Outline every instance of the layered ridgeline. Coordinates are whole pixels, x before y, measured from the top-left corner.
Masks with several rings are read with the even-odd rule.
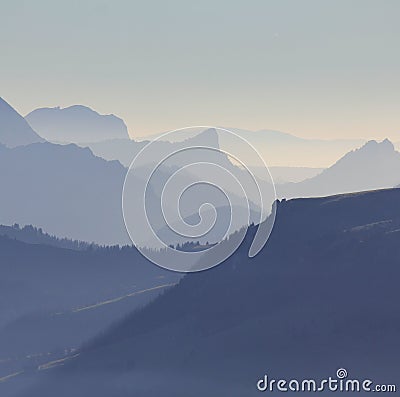
[[[58,107],[52,108],[39,108],[29,113],[25,118],[29,123],[41,136],[49,141],[65,143],[77,143],[108,140],[111,139],[129,139],[127,127],[122,119],[112,114],[108,115],[102,115],[86,106],[78,105],[74,105],[69,107],[63,108]]]
[[[277,185],[279,197],[311,197],[396,186],[399,182],[400,155],[389,140],[379,143],[372,141],[366,143],[362,140],[321,140],[300,138],[293,135],[277,131],[252,131],[230,128],[239,138],[232,138],[221,130],[203,127],[196,127],[164,136],[159,135],[150,137],[160,139],[155,144],[158,148],[154,157],[148,159],[148,166],[152,166],[170,152],[172,147],[177,150],[185,144],[182,140],[189,137],[192,145],[203,145],[218,148],[234,153],[239,153],[246,141],[255,147],[265,160]],[[127,168],[135,157],[150,141],[145,139],[138,141],[132,140],[127,136],[123,139],[116,137],[104,140],[93,136],[93,140],[79,140],[80,144],[89,147],[94,154],[107,160],[118,160]],[[241,160],[251,168],[262,184],[265,170],[253,166],[255,159],[244,152]],[[76,141],[73,135],[66,133],[63,138],[68,142]],[[232,169],[228,162],[221,156],[219,163],[225,167]],[[80,124],[80,117],[71,117],[76,124]],[[314,167],[327,164],[327,169]],[[76,128],[79,130],[83,128],[84,124]],[[175,163],[174,171],[180,165]],[[41,113],[40,109],[31,113]]]
[[[202,133],[208,128],[204,127],[191,128],[185,132],[179,131],[171,135],[161,136],[162,134],[131,140],[128,134],[126,126],[122,120],[113,115],[102,115],[87,107],[80,105],[75,105],[65,108],[43,108],[37,109],[28,114],[26,118],[33,127],[44,137],[52,142],[75,143],[85,146],[89,146],[95,154],[109,160],[119,160],[124,166],[129,166],[133,158],[149,141],[155,138],[165,142],[175,143]],[[228,128],[238,136],[256,147],[271,168],[273,175],[277,182],[296,182],[314,176],[349,151],[362,145],[365,141],[352,139],[333,140],[304,139],[284,132],[267,130],[255,131],[233,128]],[[237,152],[243,142],[231,139],[220,130],[216,132],[222,148]],[[242,160],[249,166],[255,165],[253,156],[246,156]]]
[[[366,140],[358,139],[334,139],[328,140],[303,138],[284,132],[272,130],[266,130],[254,131],[236,128],[226,127],[231,131],[249,143],[256,147],[269,166],[274,167],[327,167],[331,165],[339,158],[349,151],[364,144]],[[238,141],[235,145],[225,134],[220,134],[221,145],[225,147],[233,147],[240,144]],[[151,139],[156,137],[161,139],[177,141],[181,139],[179,130],[172,136],[161,137],[162,134],[152,136]],[[205,129],[200,127],[192,130],[193,137]],[[252,156],[244,159],[249,166],[254,165]]]
[[[364,144],[364,140],[320,140],[304,139],[286,133],[274,131],[250,131],[239,129],[229,128],[237,137],[232,138],[221,130],[216,128],[216,137],[221,148],[232,153],[240,153],[240,149],[248,142],[255,147],[270,168],[272,175],[277,182],[297,182],[316,175],[325,168],[330,166],[348,152]],[[101,142],[94,141],[86,143],[95,154],[110,160],[116,159],[128,167],[132,160],[131,152],[140,150],[148,141],[156,138],[162,142],[177,143],[189,137],[193,138],[207,131],[207,127],[187,129],[163,136],[157,135],[142,138],[136,141],[115,139]],[[244,153],[240,159],[255,172],[263,173],[263,170],[257,170],[257,163],[254,156]],[[216,139],[210,136],[210,140]]]
[[[0,97],[0,144],[6,145],[8,147],[14,147],[44,141],[31,127],[24,118],[15,111],[4,99]]]
[[[87,148],[81,148],[73,144],[59,145],[46,142],[11,149],[0,145],[0,184],[2,191],[0,198],[0,223],[7,225],[18,224],[33,224],[59,236],[101,244],[126,244],[130,243],[124,224],[121,205],[123,186],[127,170],[117,161],[108,161],[96,156]],[[225,220],[231,219],[227,201],[218,191],[207,189],[189,191],[181,206],[182,216],[193,223],[197,223],[199,205],[210,200],[214,203],[222,223],[212,230],[212,234],[203,237],[204,241],[216,242],[224,232]],[[154,224],[155,228],[167,239],[167,243],[183,242],[181,237],[177,240],[175,235],[168,232],[159,210],[163,186],[178,166],[171,163],[171,167],[161,168],[155,175],[149,186],[148,211],[154,216],[159,215]],[[210,160],[241,175],[241,170],[231,164],[222,154],[207,157]],[[141,169],[138,169],[131,187],[139,192],[144,192],[145,180],[141,178]],[[198,176],[189,174],[181,174],[175,184],[197,182]],[[132,219],[138,219],[138,227],[141,227],[140,220],[143,215],[142,207],[132,207]],[[244,200],[233,194],[231,204],[238,205]],[[257,219],[257,208],[252,204],[251,216],[253,221]],[[146,246],[149,236],[143,233],[139,242]],[[243,223],[232,223],[235,229],[242,227]],[[198,143],[202,141],[200,137],[193,139]]]
[[[151,140],[144,138],[139,140],[127,139],[111,139],[103,141],[96,141],[81,143],[80,146],[88,146],[94,154],[108,160],[118,160],[128,168],[133,159]],[[268,167],[275,181],[279,183],[288,182],[298,182],[316,175],[322,172],[323,168],[313,167],[277,166]],[[188,130],[181,134],[195,143],[207,144],[212,147],[220,147],[220,135],[217,130],[210,128],[208,129],[203,129],[196,134],[190,134]],[[162,158],[162,153],[169,153],[171,147],[179,148],[182,144],[182,140],[178,139],[171,141],[161,139],[156,143],[159,149],[159,154],[158,158]],[[247,164],[256,175],[265,175],[265,169],[260,169],[250,166],[254,163],[254,159],[245,156],[242,160]],[[239,147],[232,147],[232,143],[225,136],[224,147],[228,152],[240,151]],[[255,145],[261,155],[264,148],[263,143],[259,141],[259,145]],[[357,146],[349,143],[346,147],[352,148]],[[280,157],[284,151],[281,146]],[[272,150],[274,154],[278,154],[277,150]],[[150,164],[153,159],[149,159]],[[285,159],[289,162],[289,158]]]
[[[217,268],[185,277],[180,283],[141,311],[133,314],[85,347],[64,366],[47,372],[35,387],[30,388],[23,396],[105,396],[178,397],[257,396],[256,382],[266,374],[275,379],[326,379],[335,376],[337,368],[346,368],[350,379],[372,379],[375,384],[392,384],[397,381],[399,370],[400,292],[398,285],[400,274],[400,190],[392,189],[324,198],[290,200],[279,203],[275,227],[268,243],[258,256],[250,260],[247,255],[254,229],[250,230],[244,243],[236,253]]]
[[[270,167],[272,175],[277,183],[280,197],[307,197],[381,188],[394,186],[400,182],[397,177],[399,173],[399,153],[395,151],[394,146],[390,141],[386,140],[381,143],[370,141],[363,146],[363,140],[328,140],[306,139],[278,131],[252,131],[230,128],[240,139],[231,139],[229,135],[218,129],[208,129],[204,127],[198,127],[164,136],[152,136],[160,139],[155,143],[158,148],[154,159],[149,159],[149,167],[170,152],[172,147],[178,149],[182,145],[181,140],[190,137],[193,145],[203,144],[236,153],[240,152],[244,144],[240,137],[256,148]],[[103,116],[88,108],[81,106],[73,106],[65,109],[55,108],[37,109],[28,115],[27,119],[41,132],[40,125],[34,124],[36,119],[53,131],[63,130],[63,142],[77,142],[81,145],[89,146],[94,154],[108,160],[118,160],[127,168],[133,159],[149,142],[148,140],[136,141],[129,139],[128,133],[116,133],[109,123],[113,116]],[[255,159],[244,152],[243,162],[251,168]],[[266,171],[256,167],[251,169],[261,180]],[[89,136],[84,134],[84,129],[103,131]],[[326,169],[314,167],[334,164]],[[300,159],[312,160],[312,164]],[[224,167],[228,163],[222,160]],[[90,120],[95,121],[91,127]],[[77,139],[77,133],[81,138]]]
[[[0,145],[0,185],[2,192],[0,199],[0,223],[10,225],[17,223],[22,225],[32,224],[58,236],[102,244],[126,244],[130,243],[124,224],[121,205],[123,185],[127,170],[119,161],[108,161],[94,155],[90,149],[78,147],[74,144],[61,145],[45,142],[10,148]],[[183,143],[175,144],[160,142],[156,147],[153,157],[138,170],[132,187],[142,192],[146,167],[152,167],[170,152],[188,146],[207,145],[211,142],[214,148],[218,148],[218,140],[213,138],[214,132],[210,131]],[[184,217],[195,222],[199,207],[194,205],[194,200],[205,202],[213,198],[218,213],[227,215],[221,218],[229,218],[225,200],[214,192],[208,190],[201,193],[191,192],[181,209]],[[162,188],[169,177],[181,164],[174,163],[161,168],[150,184],[149,212],[154,214],[160,199]],[[237,173],[242,172],[230,163],[224,155],[213,151],[206,153],[205,159]],[[184,242],[181,238],[169,234],[160,216],[160,222],[155,225],[167,239],[167,243]],[[133,158],[145,144],[130,141],[133,146],[128,147],[128,157]],[[221,231],[209,236],[204,236],[204,241],[218,241],[224,230],[218,227]],[[197,175],[181,174],[179,181],[196,181]],[[133,208],[132,218],[137,219],[142,215],[142,207]],[[0,118],[0,129],[6,129],[8,119]],[[144,232],[139,243],[147,245],[148,237]],[[184,162],[190,162],[191,155],[180,158]],[[19,129],[15,131],[16,138],[19,133],[24,137],[24,131]],[[232,205],[242,201],[237,195]],[[241,223],[233,225],[236,229],[242,227]],[[26,123],[13,109],[15,115]],[[257,209],[253,209],[251,214],[256,214]]]
[[[78,147],[74,144],[62,145],[48,143],[38,143],[12,148],[0,146],[0,186],[2,190],[0,220],[2,224],[33,224],[59,236],[103,244],[126,244],[130,242],[124,226],[121,207],[122,190],[127,169],[118,161],[108,161],[118,157],[126,166],[149,143],[124,139],[122,140],[106,141],[91,145],[92,149]],[[349,153],[333,166],[314,177],[299,183],[277,185],[278,197],[288,197],[320,196],[338,193],[397,186],[399,182],[400,156],[388,140],[381,143],[370,142],[358,150]],[[202,237],[202,242],[218,242],[223,235],[230,217],[229,204],[214,189],[189,189],[181,206],[181,216],[191,224],[196,224],[199,220],[198,210],[201,204],[211,200],[217,209],[217,220],[221,220],[210,234]],[[157,217],[154,222],[155,231],[168,243],[183,243],[186,239],[171,232],[163,221],[159,206],[162,190],[170,176],[193,159],[193,154],[181,152],[180,162],[173,158],[161,167],[150,183],[149,213]],[[186,147],[206,146],[217,150],[220,146],[219,135],[215,129],[208,129],[183,142],[178,141],[174,143],[161,141],[152,144],[152,156],[146,157],[141,169],[136,169],[137,184],[131,185],[140,192],[148,169],[153,167],[170,153]],[[198,160],[217,164],[239,178],[246,174],[223,154],[211,150],[197,154]],[[249,194],[250,204],[250,221],[258,222],[260,209],[254,199],[257,195],[254,188]],[[175,182],[177,187],[184,183],[188,185],[202,179],[201,175],[182,172]],[[255,171],[262,191],[271,191],[268,181],[262,179],[265,170]],[[242,205],[242,196],[233,193],[231,205],[236,208]],[[148,245],[152,237],[143,232],[137,244]],[[138,207],[131,215],[138,221],[144,212]],[[14,134],[15,138],[22,139],[24,132],[21,127]],[[5,130],[7,118],[0,118],[0,130]],[[232,224],[235,230],[243,226],[242,222]],[[17,119],[22,119],[13,109]],[[180,220],[171,223],[174,227]],[[306,175],[302,170],[298,175]]]

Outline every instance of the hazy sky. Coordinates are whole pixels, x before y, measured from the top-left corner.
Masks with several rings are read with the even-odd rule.
[[[0,94],[23,114],[39,107],[78,104],[87,105],[102,113],[114,113],[125,119],[132,137],[192,125],[216,125],[252,129],[277,129],[301,136],[326,138],[355,137],[400,139],[400,0],[283,0],[237,1],[233,0],[169,1],[42,1],[0,1]]]

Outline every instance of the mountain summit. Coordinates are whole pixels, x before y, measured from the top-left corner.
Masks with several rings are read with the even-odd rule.
[[[33,143],[42,142],[43,140],[30,126],[26,120],[13,108],[2,98],[0,96],[0,143],[10,147],[14,147]]]
[[[129,139],[127,128],[123,120],[112,114],[106,115],[102,115],[88,107],[81,105],[75,105],[65,108],[56,107],[52,108],[40,108],[33,111],[26,116],[26,120],[38,131],[40,135],[50,141],[56,142],[75,143],[97,142],[112,139]]]
[[[348,153],[331,166],[318,175],[302,182],[278,186],[279,195],[286,198],[295,197],[300,197],[323,196],[327,195],[377,189],[390,187],[398,185],[400,181],[400,153],[396,151],[392,142],[387,139],[383,141],[379,142],[373,140],[368,142],[360,148],[352,151]]]

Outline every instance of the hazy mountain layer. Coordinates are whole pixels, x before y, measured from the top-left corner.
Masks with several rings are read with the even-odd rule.
[[[248,142],[256,148],[263,158],[269,167],[312,167],[325,168],[331,166],[336,160],[344,155],[348,152],[364,144],[366,140],[358,139],[336,139],[329,140],[300,138],[294,135],[283,132],[270,130],[251,131],[249,130],[227,127],[228,130],[233,132],[245,141],[241,144],[239,141],[230,139],[226,134],[219,134],[220,142],[220,146],[226,150],[238,151],[238,146],[245,144],[244,142]],[[175,134],[160,138],[176,141],[180,140],[181,131],[177,131]],[[243,161],[249,166],[254,166],[252,156],[244,156]],[[194,136],[204,131],[207,127],[191,129],[191,134]],[[151,137],[152,138],[161,136],[163,134],[159,134]],[[188,134],[185,129],[185,136]]]
[[[121,210],[122,187],[126,171],[119,162],[109,162],[94,156],[89,149],[82,149],[72,144],[65,146],[48,143],[40,143],[12,149],[0,147],[0,184],[2,191],[0,198],[0,223],[5,224],[31,224],[41,227],[52,234],[69,238],[104,244],[125,243],[130,242],[125,230]]]

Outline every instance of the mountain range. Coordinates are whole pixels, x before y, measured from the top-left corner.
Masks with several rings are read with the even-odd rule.
[[[270,130],[251,131],[243,129],[226,127],[227,129],[255,147],[259,152],[269,167],[298,167],[325,168],[330,166],[340,157],[341,157],[349,151],[363,145],[366,141],[362,139],[333,139],[329,140],[301,138],[285,132]],[[162,137],[163,133],[154,135],[143,139],[156,138],[174,141],[182,140],[181,136],[196,135],[208,127],[195,127],[197,128],[184,129],[184,134],[178,130],[173,134]],[[220,147],[228,151],[230,150],[237,152],[239,146],[244,145],[238,140],[230,139],[229,135],[225,134],[220,131],[219,137]],[[248,166],[253,166],[253,158],[250,156],[243,159]]]
[[[17,223],[23,225],[32,224],[58,236],[102,244],[129,244],[130,240],[125,228],[121,207],[122,191],[127,170],[117,161],[107,161],[93,155],[89,148],[81,148],[73,144],[59,145],[46,142],[17,147],[11,149],[0,145],[0,184],[2,191],[0,198],[0,223],[7,225]],[[163,229],[165,224],[158,210],[162,192],[161,188],[174,169],[165,168],[160,170],[150,184],[149,210],[156,228]],[[226,201],[217,190],[190,191],[181,206],[183,217],[188,218],[199,211],[196,202],[212,201],[217,208],[226,206]],[[132,178],[132,189],[143,191],[146,181],[142,177],[142,172],[139,168]],[[134,210],[130,214],[135,223],[141,224],[142,210],[132,204],[128,207]],[[180,178],[176,183],[195,180],[197,176],[187,175]],[[142,232],[140,243],[147,246],[149,236]],[[232,197],[232,205],[238,205],[241,201],[237,195]],[[168,243],[182,242],[181,237],[177,240],[172,236]],[[243,224],[232,223],[232,227],[240,228]],[[253,211],[255,221],[257,207]]]
[[[80,105],[74,105],[66,108],[39,108],[26,115],[26,119],[35,130],[44,138],[52,142],[65,143],[76,143],[89,146],[95,153],[107,159],[116,159],[126,166],[130,164],[140,142],[157,139],[175,142],[194,137],[210,127],[194,127],[163,137],[163,133],[137,138],[135,142],[130,142],[130,138],[124,121],[113,115],[101,115],[88,107]],[[340,139],[326,140],[301,138],[291,134],[279,131],[269,130],[252,131],[238,128],[227,128],[257,148],[257,149],[270,167],[292,167],[325,168],[335,163],[337,159],[352,150],[362,145],[367,141],[360,139]],[[238,143],[229,138],[226,134],[219,133],[219,145],[225,150],[236,152]],[[248,166],[253,166],[253,159],[250,155],[248,158],[243,159]]]
[[[80,145],[90,147],[94,154],[109,160],[118,160],[128,168],[134,158],[151,140],[147,139],[140,140],[126,139],[114,139],[100,142],[91,142]],[[269,168],[274,180],[281,183],[288,182],[298,182],[316,175],[321,172],[324,168],[308,167],[303,167],[273,166]],[[196,134],[185,134],[186,138],[199,144],[203,144],[210,147],[221,148],[220,141],[220,135],[217,130],[210,128],[199,132]],[[159,156],[162,158],[163,153],[168,153],[172,147],[178,148],[182,146],[182,140],[165,141],[161,139],[160,141],[153,141],[153,145],[157,145],[159,149]],[[262,175],[265,171],[250,165],[250,169],[257,175]],[[233,152],[232,144],[228,144],[225,148],[228,152]],[[253,159],[249,164],[254,164]],[[248,162],[248,158],[243,159]],[[215,133],[209,132],[214,130]]]
[[[73,144],[61,145],[45,142],[10,148],[0,145],[0,183],[3,193],[0,198],[0,223],[8,225],[19,223],[23,225],[32,224],[58,236],[102,244],[128,244],[130,240],[126,232],[121,210],[122,189],[127,169],[117,161],[106,161],[119,156],[118,147],[125,147],[124,162],[126,163],[143,149],[148,142],[138,142],[131,140],[116,140],[115,153],[110,155],[113,146],[106,146],[111,141],[99,142],[90,149],[79,147]],[[320,196],[348,192],[397,186],[399,182],[400,155],[388,140],[381,143],[371,141],[360,148],[347,154],[332,166],[301,182],[277,184],[276,188],[279,198]],[[184,243],[183,238],[172,235],[165,225],[162,214],[158,209],[163,187],[171,175],[194,159],[216,163],[244,182],[245,173],[230,161],[227,156],[216,151],[203,151],[196,154],[182,151],[178,160],[172,158],[154,174],[150,184],[151,198],[149,202],[150,215],[153,219],[157,230],[171,243]],[[215,129],[208,129],[182,142],[154,142],[151,147],[151,156],[143,156],[139,167],[135,169],[135,181],[131,186],[135,190],[141,189],[151,168],[161,159],[176,151],[195,146],[206,146],[219,150],[221,138]],[[212,190],[188,192],[181,208],[183,217],[192,223],[197,223],[199,205],[212,199],[220,216],[224,217],[214,233],[204,237],[202,242],[216,242],[218,236],[224,236],[223,229],[230,214],[225,199]],[[251,221],[258,223],[257,190],[246,181],[251,202]],[[174,182],[177,187],[184,183],[189,184],[202,178],[201,174],[181,172],[179,178]],[[263,180],[261,176],[257,179],[262,190],[267,192],[272,189],[269,181]],[[151,236],[143,232],[138,243],[152,246]],[[232,206],[241,205],[241,193],[237,191],[232,197]],[[137,210],[130,215],[140,223],[142,212]],[[15,110],[8,111],[15,120],[24,121]],[[9,119],[0,118],[0,128],[4,129]],[[244,225],[235,223],[233,227],[237,229]],[[15,130],[14,138],[18,137],[19,130]]]
[[[118,161],[109,161],[94,155],[90,149],[79,147],[74,144],[61,145],[47,142],[11,148],[0,145],[0,185],[4,193],[0,198],[0,223],[7,225],[18,223],[22,225],[31,224],[58,236],[102,244],[129,244],[130,240],[125,229],[121,206],[122,192],[127,169]],[[188,163],[196,156],[200,160],[206,160],[234,173],[239,177],[245,174],[230,162],[225,155],[214,150],[188,154],[183,148],[206,145],[218,149],[218,140],[215,131],[210,130],[181,143],[158,142],[152,145],[152,155],[144,159],[135,170],[132,186],[134,197],[142,197],[134,192],[143,191],[147,184],[146,176],[151,168],[155,166],[159,160],[178,150],[179,160],[168,162],[159,169],[149,184],[149,212],[157,231],[163,229],[163,235],[168,238],[167,244],[183,243],[181,236],[171,235],[165,227],[165,222],[159,204],[163,192],[162,188],[171,175]],[[221,208],[227,206],[226,198],[216,189],[203,189],[187,192],[180,208],[182,216],[195,222],[194,214],[198,214],[199,207],[196,203],[212,202],[219,213],[226,214],[225,220],[230,219],[230,212]],[[181,173],[174,180],[175,186],[184,183],[189,184],[198,180],[199,176],[186,172]],[[142,206],[136,206],[130,203],[130,218],[136,224],[142,225]],[[137,244],[154,246],[150,240],[153,234],[147,234],[142,229]],[[211,236],[203,235],[204,243],[213,241],[226,233],[218,224],[218,231]],[[136,154],[147,144],[129,141]],[[231,196],[232,205],[237,206],[244,201],[237,193]],[[257,221],[257,209],[252,205],[251,219],[247,222]],[[243,226],[234,219],[231,225],[233,231]],[[173,224],[179,221],[179,215],[171,220]]]

